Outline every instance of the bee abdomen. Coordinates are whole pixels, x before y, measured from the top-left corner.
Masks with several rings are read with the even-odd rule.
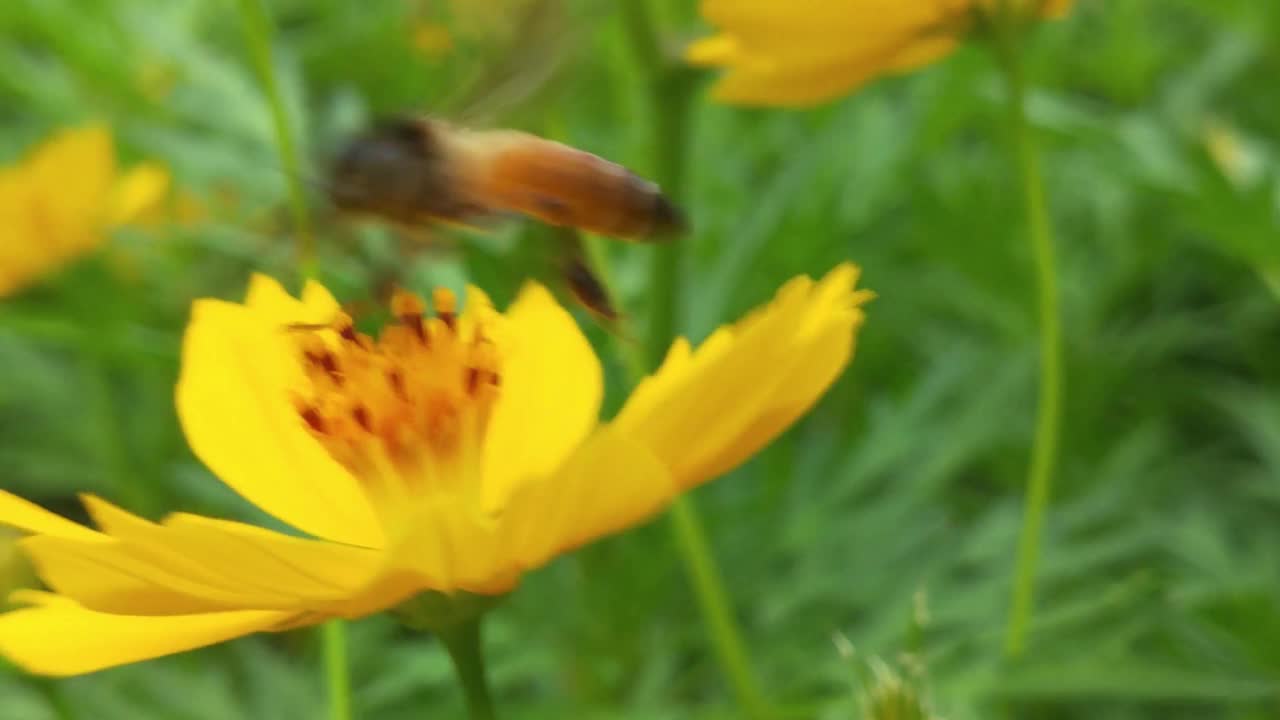
[[[523,134],[513,134],[492,157],[487,169],[482,195],[492,203],[554,225],[574,227],[593,233],[624,239],[645,240],[666,240],[685,229],[684,215],[661,191],[659,187],[622,167],[597,156],[562,144]]]

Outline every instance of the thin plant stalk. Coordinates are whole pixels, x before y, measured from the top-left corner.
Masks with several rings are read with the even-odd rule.
[[[1013,589],[1005,642],[1006,656],[1016,659],[1025,649],[1033,613],[1035,585],[1039,562],[1044,521],[1051,495],[1051,488],[1058,453],[1063,387],[1063,375],[1061,355],[1062,337],[1054,241],[1037,145],[1026,111],[1026,86],[1019,38],[1025,26],[1012,7],[1006,7],[997,29],[997,48],[1007,86],[1010,138],[1019,176],[1035,268],[1038,302],[1039,346],[1040,365],[1036,421],[1029,468],[1023,521],[1018,542]]]
[[[350,720],[353,716],[352,709],[350,679],[348,669],[348,655],[345,622],[341,620],[330,620],[322,626],[322,633],[327,683],[329,695],[329,720]]]
[[[745,715],[756,720],[774,716],[753,670],[751,659],[694,500],[688,495],[678,496],[669,514],[673,535],[687,571],[718,660]],[[652,133],[651,146],[655,154],[654,177],[668,196],[678,199],[683,196],[684,166],[688,146],[690,112],[695,86],[689,69],[668,62],[661,49],[649,4],[646,0],[627,0],[621,4],[633,51],[647,76]],[[683,244],[678,241],[652,248],[649,285],[651,302],[646,341],[647,367],[656,368],[677,331],[681,308]]]
[[[270,109],[279,157],[285,171],[289,202],[296,240],[296,253],[300,276],[305,280],[316,276],[315,243],[309,220],[297,146],[276,76],[272,49],[274,33],[272,19],[260,0],[239,0],[238,6],[250,55]],[[329,696],[329,720],[349,720],[353,718],[345,621],[335,619],[324,623],[321,630],[326,680]]]
[[[272,55],[274,30],[272,21],[260,0],[239,0],[240,15],[252,61],[270,108],[279,157],[286,176],[290,211],[295,231],[297,260],[304,279],[315,276],[315,242],[308,215],[306,197],[302,181],[301,166],[296,143],[276,76]]]
[[[495,720],[497,716],[494,707],[488,685],[481,644],[481,617],[475,618],[436,632],[445,647],[453,664],[460,684],[463,688],[470,720]]]

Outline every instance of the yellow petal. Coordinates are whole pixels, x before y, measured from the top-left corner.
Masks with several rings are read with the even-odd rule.
[[[685,344],[678,341],[661,368],[638,386],[613,423],[623,432],[650,448],[670,469],[679,488],[688,488],[734,468],[769,442],[812,406],[843,369],[852,353],[854,335],[863,318],[859,305],[870,296],[853,290],[858,271],[848,264],[836,268],[818,283],[799,277],[782,288],[773,302],[732,327],[720,329],[691,354]]]
[[[290,393],[305,385],[289,323],[318,321],[320,299],[309,305],[279,297],[285,294],[274,282],[256,277],[250,293],[250,307],[212,300],[196,301],[184,341],[182,370],[176,393],[179,416],[192,450],[220,479],[250,501],[289,524],[315,536],[356,545],[378,548],[385,540],[369,501],[355,479],[310,435],[292,403]]]
[[[661,510],[676,495],[677,487],[666,467],[646,448],[613,427],[604,426],[589,438],[557,473],[521,488],[502,518],[505,546],[510,548],[521,569],[532,569],[543,565],[556,555],[576,548],[594,540],[638,524]]]
[[[1074,0],[1043,0],[1040,9],[1042,16],[1048,18],[1059,18],[1064,16],[1073,8]]]
[[[206,588],[195,588],[195,592],[182,592],[158,583],[155,568],[141,560],[119,541],[87,543],[56,536],[34,536],[22,541],[23,550],[33,563],[44,583],[59,593],[97,611],[142,615],[173,615],[239,608],[239,603],[219,602],[215,592],[205,592]]]
[[[167,171],[160,165],[148,163],[133,168],[117,181],[111,200],[107,221],[113,225],[125,224],[139,219],[151,212],[158,206],[167,194],[170,186],[170,177]]]
[[[273,611],[246,611],[151,617],[108,614],[87,610],[67,600],[49,599],[48,604],[0,615],[0,654],[31,673],[55,676],[78,675],[205,646],[279,626],[292,618],[292,614]]]
[[[324,324],[330,322],[340,310],[340,305],[328,290],[318,283],[310,280],[305,284],[301,299],[294,298],[272,277],[255,272],[251,277],[244,306],[254,311],[260,322],[279,327],[285,327],[292,323],[311,324]]]
[[[700,39],[691,44],[685,51],[686,60],[691,64],[706,66],[722,65],[732,63],[741,56],[741,49],[737,39],[733,36],[728,34],[721,34]]]
[[[772,62],[749,62],[736,65],[713,87],[713,97],[724,102],[753,105],[807,106],[831,100],[850,93],[882,74],[904,72],[937,60],[953,50],[958,41],[955,37],[947,35],[930,35],[894,44],[878,43],[861,48],[858,52],[814,57],[790,56],[772,58]]]
[[[37,209],[43,230],[33,241],[64,250],[81,252],[95,247],[104,239],[103,228],[106,220],[112,184],[115,178],[115,153],[110,133],[104,126],[91,127],[61,132],[39,147],[28,161],[24,171],[39,205]]]
[[[380,552],[334,543],[292,537],[248,525],[181,514],[169,517],[162,526],[152,523],[91,496],[84,501],[96,521],[111,535],[112,542],[89,542],[49,536],[29,537],[23,544],[48,584],[90,609],[125,614],[178,614],[233,609],[320,609],[329,603],[340,602],[372,582],[383,564]]]
[[[783,3],[772,0],[708,0],[702,4],[702,14],[713,25],[738,37],[747,53],[760,48],[790,46],[799,49],[842,49],[846,52],[856,52],[862,45],[913,34],[922,29],[935,28],[948,20],[967,14],[969,6],[967,0],[956,2],[885,0],[799,0]]]
[[[7,525],[27,532],[76,539],[90,542],[107,540],[101,534],[48,511],[28,501],[4,491],[0,491],[0,525]]]
[[[721,101],[757,105],[806,106],[839,97],[884,73],[906,71],[948,54],[968,26],[969,2],[902,2],[898,0],[852,0],[836,3],[813,0],[801,0],[800,6],[757,0],[709,0],[703,4],[704,15],[726,33],[697,44],[691,50],[691,61],[727,65],[731,71],[714,88],[713,95]]]
[[[567,311],[560,307],[544,287],[532,283],[526,286],[508,311],[502,331],[501,388],[487,432],[484,454],[483,502],[486,509],[496,512],[524,479],[545,475],[555,470],[596,424],[603,391],[602,370],[591,346]]]
[[[334,314],[340,311],[340,305],[326,287],[313,280],[308,280],[304,286],[301,298],[302,304],[305,309],[300,317],[312,318],[315,322],[324,322],[333,318]]]
[[[411,573],[420,588],[449,592],[460,590],[485,595],[501,594],[511,589],[518,579],[520,568],[514,556],[516,549],[503,542],[498,522],[442,495],[420,500],[410,531],[393,552],[395,568],[402,572]]]
[[[165,537],[170,546],[213,571],[242,582],[286,592],[302,601],[313,605],[344,598],[370,582],[383,564],[383,556],[378,551],[347,545],[288,536],[256,526],[186,514],[175,514],[164,521]]]

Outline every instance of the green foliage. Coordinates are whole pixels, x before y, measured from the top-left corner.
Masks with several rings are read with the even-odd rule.
[[[1040,28],[1033,44],[1031,118],[1043,141],[1064,289],[1067,389],[1062,459],[1041,569],[1038,611],[1026,659],[1008,664],[1000,656],[1035,395],[1036,332],[1028,250],[1003,131],[1001,86],[989,57],[974,47],[911,77],[882,80],[855,96],[813,112],[748,111],[698,104],[686,203],[693,219],[682,326],[695,338],[768,298],[785,279],[853,258],[877,293],[850,372],[803,423],[742,469],[699,492],[719,559],[766,687],[802,717],[859,718],[852,671],[830,639],[838,632],[869,656],[893,657],[909,645],[927,664],[932,704],[942,718],[1265,718],[1280,709],[1280,182],[1279,5],[1270,2],[1082,1],[1070,20]],[[125,234],[95,256],[0,306],[0,485],[76,517],[75,493],[96,492],[153,517],[178,508],[265,522],[189,456],[171,407],[181,329],[193,297],[239,297],[250,269],[294,276],[269,111],[255,82],[232,3],[203,0],[8,0],[0,11],[0,158],[13,158],[53,128],[98,119],[113,126],[125,157],[162,159],[209,217],[161,235]],[[487,641],[500,704],[510,718],[736,718],[665,529],[658,523],[581,551],[532,576],[494,616]],[[436,60],[412,49],[410,3],[273,2],[279,29],[275,62],[315,182],[344,133],[378,115],[450,104],[511,56],[473,37]],[[45,720],[316,718],[324,715],[317,639],[301,632],[253,639],[60,683],[0,673],[0,717]],[[650,172],[654,154],[640,121],[641,87],[611,3],[571,2],[547,52],[559,53],[555,78],[507,119]],[[539,265],[536,233],[519,228],[456,238],[403,259],[395,237],[336,220],[316,197],[323,277],[347,300],[367,300],[390,275],[411,288],[478,279],[503,300]],[[358,715],[389,720],[462,714],[446,657],[433,641],[374,617],[353,626],[352,657]],[[625,313],[642,318],[649,304],[645,247],[610,245]],[[1210,128],[1229,128],[1240,143],[1239,165],[1225,165],[1212,149]],[[932,621],[915,633],[909,620],[917,592],[927,596]],[[678,38],[698,30],[683,20],[667,28]],[[615,395],[625,378],[611,366]]]

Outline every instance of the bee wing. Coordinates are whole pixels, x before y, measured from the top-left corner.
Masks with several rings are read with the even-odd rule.
[[[577,24],[568,22],[563,0],[528,0],[509,34],[510,40],[496,57],[489,58],[477,75],[459,91],[449,97],[443,105],[443,112],[460,123],[475,127],[495,126],[502,117],[527,104],[549,87],[560,69],[564,67],[576,48]]]

